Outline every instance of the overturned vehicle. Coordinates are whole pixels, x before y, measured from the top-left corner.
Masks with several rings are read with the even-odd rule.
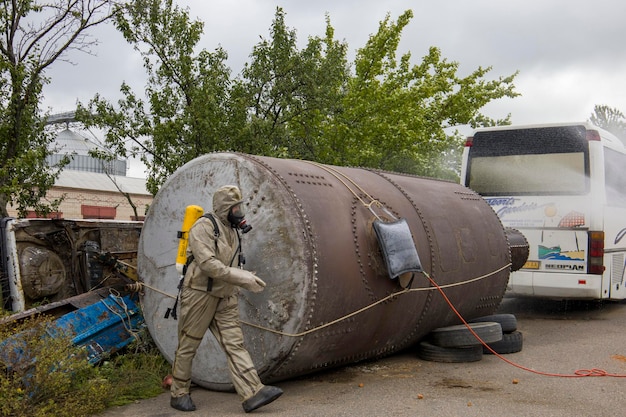
[[[95,363],[126,346],[134,340],[136,332],[144,327],[144,320],[138,302],[138,294],[133,294],[126,290],[136,282],[136,267],[137,247],[143,222],[127,222],[106,220],[30,219],[2,218],[0,225],[0,302],[2,309],[13,314],[0,317],[0,325],[7,325],[35,315],[44,314],[54,318],[51,329],[62,330],[71,336],[72,343],[86,348],[89,361]],[[20,334],[16,334],[11,339],[0,341],[0,361],[9,368],[30,357],[28,352],[22,352]]]
[[[37,306],[60,302],[78,295],[106,287],[121,289],[136,277],[136,268],[137,248],[143,222],[128,222],[105,220],[32,219],[2,218],[0,225],[0,252],[1,256],[0,283],[0,301],[4,310],[19,313]]]
[[[210,212],[213,192],[222,185],[235,184],[243,191],[247,220],[254,228],[241,239],[246,261],[245,268],[255,272],[268,284],[262,293],[241,292],[240,307],[245,342],[263,382],[279,381],[323,369],[388,355],[413,345],[434,329],[461,322],[439,292],[439,287],[466,320],[494,313],[503,297],[510,271],[524,265],[529,247],[517,231],[504,229],[495,213],[479,195],[456,183],[360,168],[337,167],[299,160],[289,160],[232,153],[216,153],[200,157],[179,168],[159,190],[147,215],[138,247],[138,275],[144,285],[143,311],[150,333],[165,357],[172,362],[177,344],[177,321],[166,317],[174,302],[180,277],[176,264],[181,226],[186,207],[196,205]],[[213,390],[232,390],[225,356],[209,331],[196,354],[192,381]],[[397,253],[409,253],[405,260]]]

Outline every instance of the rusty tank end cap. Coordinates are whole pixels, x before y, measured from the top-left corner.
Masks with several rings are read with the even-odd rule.
[[[519,230],[512,228],[505,228],[505,232],[509,246],[511,257],[511,271],[516,271],[522,268],[528,259],[529,255],[529,245],[527,240],[523,234]]]

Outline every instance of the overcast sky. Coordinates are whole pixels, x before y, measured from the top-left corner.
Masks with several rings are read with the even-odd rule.
[[[486,106],[482,112],[491,118],[500,118],[510,113],[514,124],[586,121],[598,103],[626,112],[626,2],[618,0],[444,0],[440,1],[322,0],[313,1],[243,0],[214,1],[210,0],[174,0],[178,5],[189,8],[190,16],[206,23],[200,48],[212,51],[220,44],[229,54],[228,64],[234,75],[238,75],[260,37],[268,39],[270,28],[277,6],[284,8],[287,26],[296,30],[300,48],[305,46],[308,36],[324,36],[325,14],[329,15],[336,39],[348,42],[351,61],[357,49],[364,46],[369,36],[377,31],[379,23],[389,12],[392,21],[409,8],[415,15],[403,32],[399,53],[410,52],[415,63],[419,63],[432,45],[438,47],[447,60],[459,62],[459,75],[467,75],[479,66],[494,67],[487,77],[495,78],[519,71],[514,83],[521,96],[514,99],[501,99]],[[74,65],[58,61],[47,74],[52,81],[44,90],[44,106],[54,113],[72,110],[78,100],[85,103],[96,93],[114,101],[120,98],[119,87],[124,80],[139,92],[143,89],[145,74],[140,58],[111,27],[101,27],[96,34],[101,43],[96,49],[97,56],[71,55]]]

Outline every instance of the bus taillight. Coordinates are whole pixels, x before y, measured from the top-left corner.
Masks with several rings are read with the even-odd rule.
[[[589,141],[601,141],[601,138],[599,132],[595,130],[587,130],[586,133],[586,139]]]
[[[473,137],[471,136],[469,136],[466,138],[465,147],[472,147],[473,141]]]
[[[589,246],[588,269],[588,274],[596,274],[600,275],[604,273],[605,268],[603,263],[604,257],[604,232],[600,231],[589,231]]]

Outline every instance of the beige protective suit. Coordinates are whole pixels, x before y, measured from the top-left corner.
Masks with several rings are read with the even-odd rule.
[[[189,231],[188,247],[194,258],[187,270],[180,296],[180,309],[178,321],[178,346],[172,368],[173,382],[171,386],[171,396],[178,397],[189,393],[191,378],[192,361],[205,333],[209,328],[222,347],[226,355],[233,384],[236,390],[243,400],[247,400],[264,387],[259,378],[249,354],[244,347],[238,308],[238,287],[255,292],[261,292],[266,284],[253,274],[238,267],[238,243],[237,232],[232,228],[228,219],[228,213],[231,207],[242,202],[241,191],[235,186],[225,186],[218,189],[213,196],[213,214],[219,229],[219,236],[216,240],[212,221],[204,217],[199,218]],[[211,290],[207,291],[210,277],[212,279]]]

